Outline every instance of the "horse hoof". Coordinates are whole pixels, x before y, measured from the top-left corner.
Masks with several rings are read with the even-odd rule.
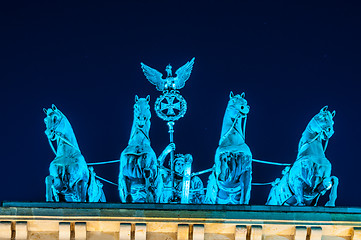
[[[328,202],[324,205],[330,207],[335,207],[335,203],[333,202]]]

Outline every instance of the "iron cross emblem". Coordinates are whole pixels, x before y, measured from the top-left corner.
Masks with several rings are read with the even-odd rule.
[[[169,91],[171,92],[166,92],[157,98],[155,105],[155,110],[158,116],[162,119],[166,121],[174,121],[179,119],[179,118],[183,117],[186,112],[187,108],[187,104],[184,98],[178,93],[174,91]]]

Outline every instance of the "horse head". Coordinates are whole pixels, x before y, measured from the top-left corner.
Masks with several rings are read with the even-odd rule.
[[[321,139],[324,140],[328,140],[334,133],[333,125],[334,125],[333,117],[334,117],[336,112],[334,110],[332,113],[328,110],[328,106],[326,106],[321,109],[319,113],[314,116],[308,125],[307,129],[308,129],[312,132],[317,133],[317,135],[320,135]]]
[[[52,103],[52,107],[48,109],[43,108],[44,113],[47,115],[44,119],[44,120],[46,127],[45,133],[46,135],[50,141],[55,141],[57,140],[60,133],[62,133],[65,126],[64,120],[65,118],[64,114],[53,104]]]
[[[234,95],[232,91],[231,90],[229,97],[231,98],[230,99],[227,106],[227,110],[228,114],[231,118],[243,117],[244,117],[248,114],[250,107],[247,103],[247,100],[243,97],[245,97],[245,93]]]
[[[134,111],[134,123],[137,128],[143,129],[145,125],[146,126],[149,126],[149,122],[151,117],[150,107],[149,104],[150,98],[149,94],[146,98],[139,98],[136,94],[135,98]]]

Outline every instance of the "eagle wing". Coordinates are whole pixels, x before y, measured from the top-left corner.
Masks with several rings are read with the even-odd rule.
[[[162,78],[163,74],[162,74],[158,71],[148,66],[143,63],[141,63],[141,67],[145,76],[148,80],[151,83],[155,85],[156,85],[157,90],[162,91],[164,90],[164,81]]]
[[[194,57],[184,65],[181,67],[175,72],[176,76],[175,82],[176,86],[176,89],[180,89],[184,87],[185,83],[189,78],[190,77],[194,62],[195,58]]]

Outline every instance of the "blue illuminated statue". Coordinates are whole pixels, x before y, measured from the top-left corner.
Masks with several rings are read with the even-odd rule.
[[[165,79],[162,78],[163,74],[162,74],[158,71],[148,66],[141,62],[141,66],[144,73],[149,82],[155,85],[158,91],[165,91],[178,90],[184,87],[185,83],[189,78],[191,74],[194,63],[195,58],[193,58],[175,72],[176,76],[172,76],[172,67],[169,63],[166,68],[167,76]]]
[[[158,159],[150,144],[149,132],[151,123],[151,113],[149,104],[150,96],[143,98],[135,97],[134,112],[134,118],[128,145],[121,154],[120,161],[119,184],[119,192],[120,198],[123,203],[127,202],[150,203],[159,202],[159,196],[157,196],[155,191],[158,185],[162,185],[161,178],[158,178]],[[160,156],[160,161],[168,155],[174,148],[174,144],[169,144]]]
[[[176,121],[183,117],[187,110],[187,102],[178,91],[185,86],[185,83],[190,77],[194,63],[195,58],[193,58],[181,67],[175,72],[176,76],[172,76],[172,66],[169,64],[166,68],[167,75],[165,79],[162,78],[163,74],[156,70],[142,63],[141,64],[142,69],[145,76],[149,82],[156,86],[157,90],[163,92],[157,99],[155,103],[155,111],[158,117],[167,122],[169,133],[170,146],[175,146],[173,142],[174,125]],[[177,174],[174,169],[174,149],[170,151],[170,173],[160,174],[158,179],[166,181],[164,189],[169,188],[172,190],[166,194],[162,193],[162,189],[158,188],[157,192],[161,202],[172,202],[177,201],[176,184],[175,175]],[[187,184],[183,184],[181,202],[184,203],[189,203],[190,170],[191,166],[188,162],[186,165],[186,169],[183,174],[183,181]],[[164,169],[162,160],[159,160],[159,166],[163,172]],[[166,177],[165,175],[170,175]]]
[[[46,125],[46,129],[45,133],[48,137],[49,143],[56,156],[54,160],[51,163],[49,169],[50,174],[46,179],[46,201],[67,202],[105,202],[105,197],[102,188],[102,184],[97,180],[93,168],[88,168],[84,158],[80,151],[72,128],[68,120],[62,112],[53,105],[52,108],[47,109],[43,109],[46,115],[44,121]],[[55,149],[52,142],[56,142],[57,148]]]
[[[335,206],[337,195],[338,178],[331,175],[331,164],[325,155],[325,152],[329,138],[334,134],[333,126],[334,124],[333,118],[335,115],[335,110],[331,113],[326,106],[317,114],[313,117],[307,126],[299,142],[297,159],[291,167],[287,167],[283,172],[283,177],[277,180],[271,190],[266,205],[316,206],[320,196],[325,194],[327,190],[331,189],[329,200],[325,206]],[[323,145],[323,140],[326,143]]]
[[[173,168],[175,172],[172,185],[171,169],[165,168],[160,168],[160,174],[162,178],[163,185],[158,187],[157,191],[160,198],[160,202],[165,203],[187,203],[200,204],[203,202],[204,194],[204,188],[203,183],[199,177],[191,175],[191,165],[193,161],[192,155],[188,154],[176,154],[174,161],[174,166]],[[164,165],[161,162],[160,165]]]
[[[247,116],[250,107],[247,104],[244,92],[240,95],[234,95],[231,91],[230,97],[224,117],[223,122],[220,141],[215,156],[215,164],[214,169],[209,178],[207,188],[206,199],[206,203],[219,204],[248,204],[250,199],[251,184],[252,176],[252,155],[250,150],[245,141],[245,128]]]

